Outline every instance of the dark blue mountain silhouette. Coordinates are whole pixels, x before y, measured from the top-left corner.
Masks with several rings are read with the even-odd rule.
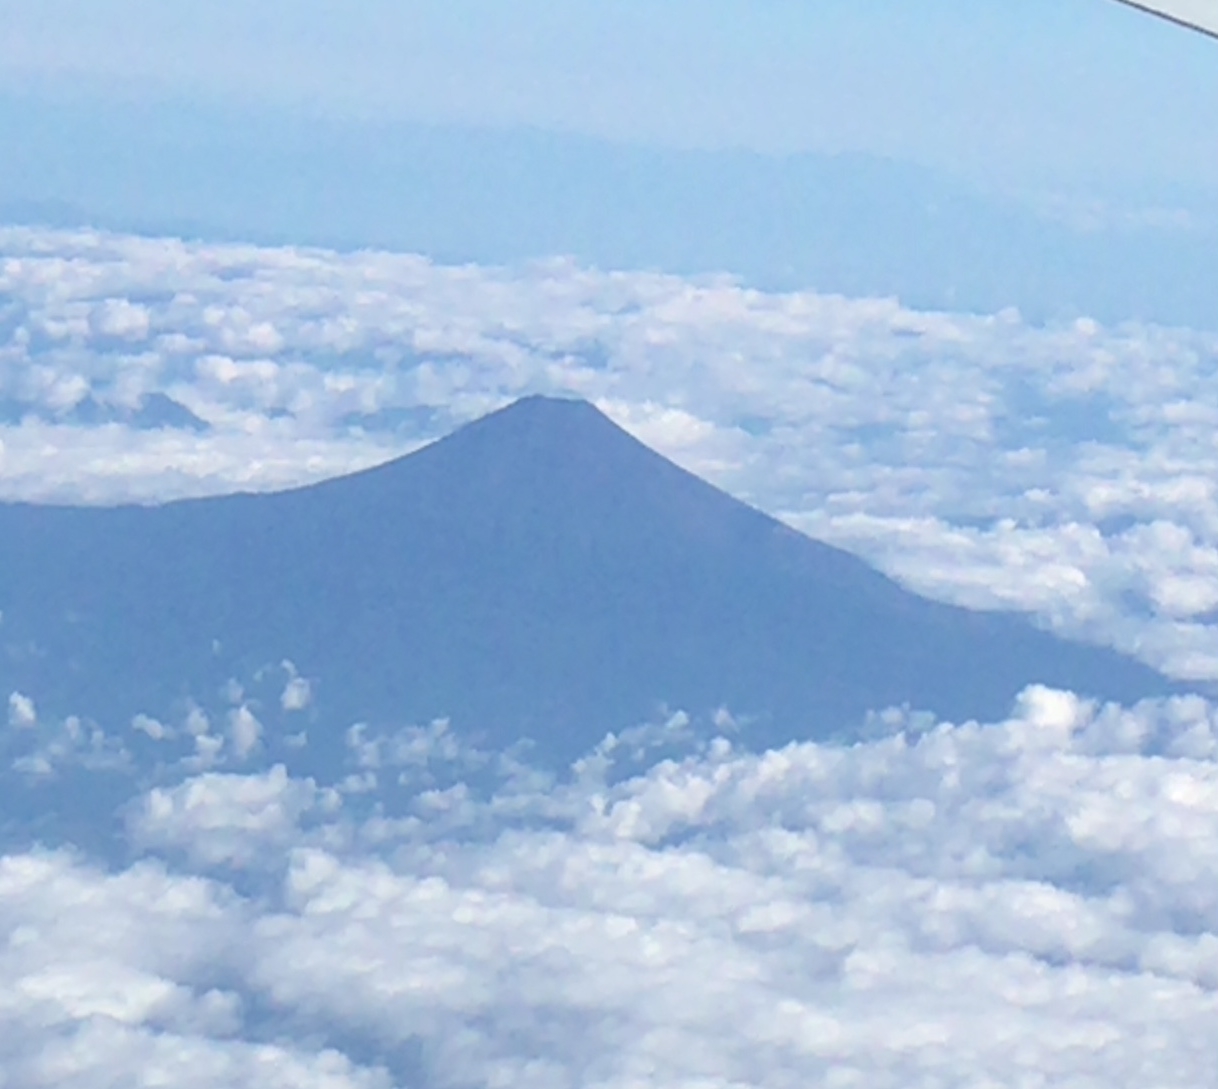
[[[345,727],[359,720],[386,726],[450,716],[456,726],[500,743],[533,737],[544,760],[566,759],[665,706],[700,716],[724,705],[750,722],[745,735],[756,744],[856,731],[868,710],[904,703],[954,718],[1003,716],[1021,687],[1037,681],[1123,701],[1171,690],[1159,674],[1114,652],[1064,641],[1012,615],[981,614],[923,600],[839,550],[808,539],[685,472],[636,441],[587,403],[533,397],[486,417],[417,453],[371,470],[294,491],[109,509],[0,505],[0,692],[22,691],[45,713],[86,715],[123,728],[137,712],[179,719],[189,699],[213,705],[224,682],[289,659],[316,684],[309,752],[328,761]],[[262,714],[279,714],[268,688]]]

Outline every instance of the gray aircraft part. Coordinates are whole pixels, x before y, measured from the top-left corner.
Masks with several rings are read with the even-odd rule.
[[[1218,0],[1118,0],[1122,3],[1214,37],[1218,37]]]

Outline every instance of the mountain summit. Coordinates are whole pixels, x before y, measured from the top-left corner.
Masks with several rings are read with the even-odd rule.
[[[904,703],[956,719],[1002,716],[1021,687],[1036,681],[1125,701],[1170,689],[1159,674],[1115,653],[1062,640],[1015,616],[977,613],[923,600],[838,549],[808,539],[685,472],[635,440],[587,403],[532,397],[485,417],[418,452],[377,468],[293,491],[107,509],[0,505],[0,686],[29,696],[47,713],[83,715],[123,729],[137,713],[179,722],[191,704],[219,707],[226,684],[268,721],[280,713],[277,694],[257,687],[288,661],[312,682],[310,752],[320,753],[352,723],[405,724],[442,716],[499,744],[532,737],[542,758],[566,759],[667,706],[703,715],[725,706],[744,721],[754,744],[856,730],[867,711]]]

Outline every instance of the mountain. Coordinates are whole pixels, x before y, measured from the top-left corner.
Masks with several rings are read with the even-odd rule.
[[[604,736],[674,707],[702,716],[729,707],[753,744],[850,733],[870,710],[903,703],[955,719],[1002,716],[1021,687],[1038,681],[1123,701],[1171,690],[1165,678],[1117,653],[1061,640],[1017,616],[976,613],[921,599],[840,550],[810,540],[692,476],[639,443],[587,403],[532,397],[470,424],[417,453],[368,471],[292,491],[107,509],[0,505],[0,692],[27,695],[42,715],[80,714],[122,731],[137,713],[180,723],[192,701],[212,711],[245,699],[272,734],[291,717],[278,702],[288,660],[312,683],[314,702],[291,721],[309,722],[309,761],[332,761],[346,727],[358,721],[386,727],[450,716],[456,726],[500,745],[531,737],[545,760],[570,759]]]
[[[681,275],[729,274],[761,290],[814,289],[853,297],[894,296],[916,308],[992,313],[1014,306],[1032,323],[1086,316],[1111,325],[1133,320],[1213,330],[1216,320],[1218,190],[1206,181],[1132,186],[1114,177],[1063,193],[1009,177],[979,185],[941,170],[868,154],[759,154],[744,150],[662,149],[539,130],[327,121],[225,107],[191,110],[185,123],[180,102],[141,102],[138,107],[92,96],[66,99],[0,91],[0,222],[100,228],[146,235],[421,253],[446,264],[514,265],[560,253],[602,269],[661,269]]]

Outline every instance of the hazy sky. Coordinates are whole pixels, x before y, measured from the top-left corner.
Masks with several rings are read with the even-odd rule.
[[[60,96],[172,98],[182,104],[220,101],[368,119],[550,128],[666,146],[794,151],[863,150],[1029,185],[1097,184],[1115,177],[1153,184],[1218,184],[1213,105],[1218,99],[1218,46],[1103,0],[921,0],[915,5],[863,0],[374,0],[0,0],[0,78],[4,87]]]

